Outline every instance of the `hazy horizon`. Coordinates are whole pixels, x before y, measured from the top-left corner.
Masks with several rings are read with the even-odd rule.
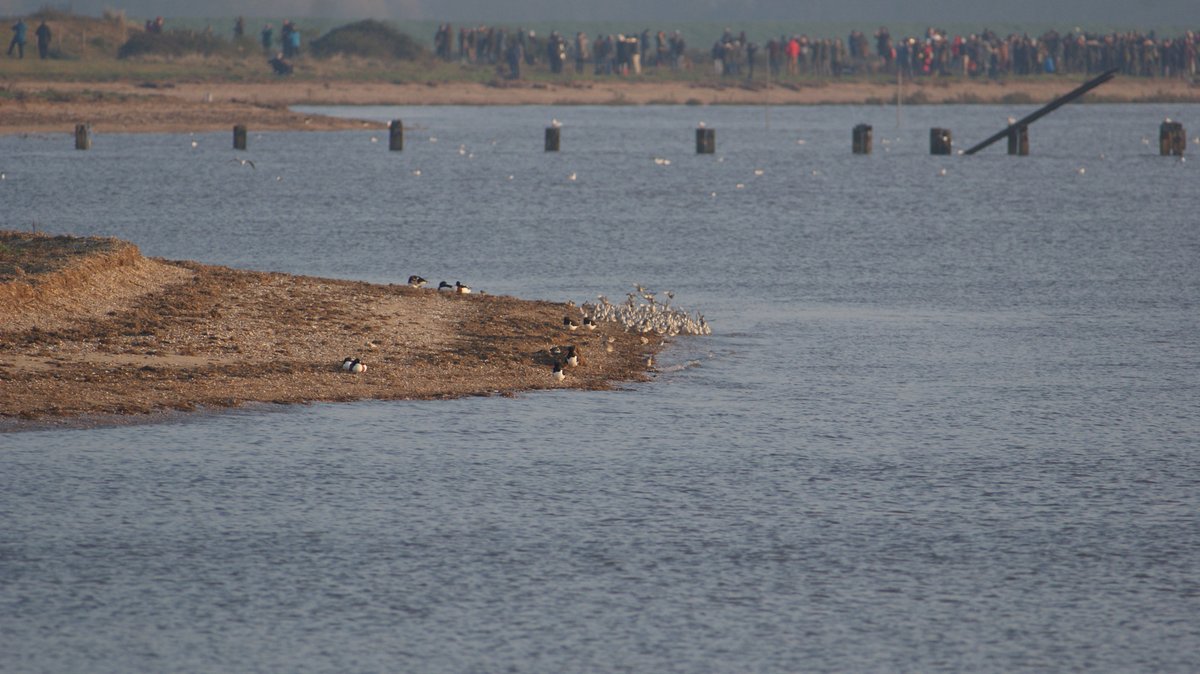
[[[514,0],[500,4],[486,0],[262,0],[255,2],[220,0],[202,3],[180,0],[130,0],[122,3],[109,0],[75,0],[67,3],[41,0],[0,0],[0,15],[13,16],[49,7],[97,16],[107,9],[125,11],[129,16],[208,17],[243,15],[249,17],[293,16],[344,19],[367,18],[402,20],[524,22],[535,21],[597,21],[754,22],[758,21],[849,22],[868,27],[888,22],[955,23],[1007,23],[1110,24],[1134,27],[1150,25],[1175,25],[1185,30],[1200,27],[1200,15],[1194,2],[1179,0],[1145,0],[1135,4],[1120,0],[1096,0],[1092,2],[1047,3],[1042,0],[1014,0],[1002,7],[989,0],[912,0],[902,6],[883,0],[854,0],[796,3],[785,0],[695,0],[685,3],[656,0],[610,0],[604,4],[583,0]]]

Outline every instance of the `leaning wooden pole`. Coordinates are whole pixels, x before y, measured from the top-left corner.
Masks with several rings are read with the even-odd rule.
[[[964,155],[971,155],[1010,135],[1013,128],[1026,127],[1033,122],[1099,86],[1114,78],[1120,69],[1114,68],[1086,82],[1075,89],[1057,98],[1041,108],[1021,119],[1014,122],[1004,129],[965,151]]]

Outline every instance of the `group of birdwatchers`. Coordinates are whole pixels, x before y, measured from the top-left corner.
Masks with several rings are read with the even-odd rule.
[[[593,41],[586,32],[577,32],[571,39],[554,30],[544,40],[533,30],[518,29],[511,31],[503,27],[484,26],[458,29],[457,36],[450,24],[441,24],[435,34],[434,53],[443,60],[477,64],[507,65],[509,78],[520,78],[522,66],[533,66],[544,61],[552,74],[559,74],[567,71],[572,63],[576,74],[584,74],[590,67],[595,75],[640,75],[646,67],[680,69],[685,66],[686,43],[680,31],[669,34],[661,30],[653,34],[647,29],[640,33],[599,35]]]
[[[887,27],[880,27],[870,39],[863,31],[852,30],[846,38],[810,38],[807,34],[773,36],[761,44],[728,29],[714,42],[709,53],[716,76],[753,78],[762,53],[770,78],[805,76],[838,77],[863,73],[898,73],[908,77],[954,75],[997,78],[1011,75],[1099,73],[1114,68],[1126,76],[1192,78],[1200,68],[1200,31],[1187,31],[1175,37],[1160,37],[1153,31],[1098,33],[1075,29],[1063,34],[1051,29],[1038,36],[1012,33],[1002,37],[991,30],[956,36],[942,29],[928,28],[922,35],[893,38]],[[554,30],[543,39],[535,31],[491,26],[460,27],[456,33],[450,24],[440,24],[434,38],[435,55],[444,60],[507,67],[509,78],[520,78],[522,68],[545,62],[552,74],[566,73],[573,62],[575,74],[582,75],[590,68],[593,75],[639,75],[647,68],[689,69],[699,53],[689,54],[682,32],[649,31],[599,35],[593,39],[579,31],[571,39]],[[274,27],[268,23],[260,31],[261,46],[278,74],[289,74],[301,47],[301,32],[291,20],[282,22],[277,52]],[[30,28],[22,18],[14,24],[7,55],[23,59]],[[52,30],[43,19],[34,32],[40,59],[51,57]],[[162,33],[164,19],[146,20],[146,32]],[[238,16],[234,29],[235,38],[244,37],[245,19]]]
[[[28,25],[20,17],[12,27],[13,35],[6,54],[12,58],[15,50],[17,58],[23,59],[28,36]],[[39,58],[44,59],[48,58],[52,39],[52,32],[44,19],[35,30],[34,33],[37,43]]]
[[[1200,31],[1187,31],[1175,37],[1160,37],[1153,31],[1098,33],[1075,29],[1064,34],[1051,29],[1037,36],[1013,33],[1003,36],[990,30],[955,36],[942,29],[929,27],[922,35],[893,38],[886,27],[880,27],[871,38],[861,31],[851,31],[846,39],[810,37],[806,34],[780,35],[759,43],[727,28],[709,49],[714,75],[754,78],[757,67],[765,66],[771,79],[802,76],[839,77],[865,73],[898,73],[908,77],[953,75],[998,78],[1013,75],[1098,73],[1117,67],[1125,76],[1194,78],[1200,68]],[[571,62],[577,75],[590,69],[593,75],[639,75],[646,68],[692,68],[700,53],[689,54],[682,32],[649,31],[597,36],[593,41],[582,31],[570,39],[555,31],[542,39],[535,31],[492,26],[460,27],[456,32],[450,24],[440,24],[434,36],[434,54],[443,60],[508,67],[507,77],[520,78],[521,67],[546,63],[551,74],[567,73]]]

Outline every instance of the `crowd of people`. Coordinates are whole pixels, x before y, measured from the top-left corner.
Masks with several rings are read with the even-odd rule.
[[[594,40],[586,33],[578,32],[570,39],[554,30],[544,40],[533,30],[518,29],[511,31],[503,27],[484,26],[460,28],[456,34],[450,24],[441,24],[435,34],[434,49],[436,56],[444,60],[475,64],[508,64],[510,77],[520,77],[520,65],[532,66],[544,62],[552,73],[563,73],[573,62],[575,72],[580,75],[590,69],[596,75],[627,74],[641,74],[644,67],[679,69],[685,67],[686,42],[679,30],[669,34],[661,30],[653,34],[647,29],[639,33],[598,35]]]
[[[1115,68],[1127,76],[1154,77],[1194,77],[1197,72],[1197,49],[1200,38],[1194,30],[1175,37],[1159,37],[1152,31],[1145,33],[1137,31],[1102,34],[1077,30],[1064,34],[1049,30],[1036,37],[1012,34],[1002,37],[990,30],[966,36],[951,36],[944,31],[931,28],[920,38],[908,37],[893,41],[885,27],[875,32],[876,56],[891,70],[898,68],[907,75],[938,75],[955,74],[996,77],[1009,74],[1022,75],[1041,73],[1085,74],[1102,72]]]
[[[1063,34],[1051,29],[1037,36],[1016,33],[1002,36],[990,30],[957,36],[931,27],[921,35],[894,38],[885,26],[869,37],[861,31],[851,31],[846,38],[811,38],[805,34],[771,37],[760,44],[726,29],[709,51],[716,76],[753,78],[760,64],[772,79],[803,76],[838,77],[864,73],[900,74],[907,77],[934,76],[999,77],[1045,73],[1092,74],[1115,68],[1126,76],[1194,78],[1200,68],[1200,31],[1189,31],[1170,37],[1139,31],[1096,33],[1076,29]],[[434,53],[442,60],[507,67],[509,77],[520,78],[521,68],[544,63],[552,74],[566,73],[573,63],[575,74],[614,75],[639,75],[646,69],[688,69],[702,58],[702,52],[690,52],[681,31],[645,30],[591,37],[582,31],[569,38],[555,31],[542,38],[536,31],[492,26],[460,27],[456,32],[450,24],[441,24],[434,37]],[[301,33],[292,21],[283,21],[277,52],[273,25],[267,23],[259,33],[263,50],[283,63],[299,55]],[[29,31],[23,19],[16,22],[7,55],[22,58]],[[35,32],[40,58],[47,58],[52,33],[44,20]],[[147,33],[162,33],[165,20],[160,16],[145,23]],[[244,18],[238,17],[234,30],[235,38],[244,36]]]
[[[880,27],[871,38],[861,31],[851,31],[846,38],[811,38],[805,34],[771,37],[760,44],[727,29],[713,44],[710,53],[715,75],[754,78],[757,66],[764,66],[772,79],[793,76],[839,77],[864,73],[899,73],[907,77],[934,76],[1000,77],[1043,73],[1090,74],[1117,68],[1123,75],[1147,77],[1195,77],[1199,66],[1200,33],[1191,30],[1175,37],[1162,37],[1150,32],[1093,33],[1077,29],[1064,34],[1051,29],[1037,36],[1018,34],[1000,35],[988,29],[967,35],[952,35],[942,29],[928,28],[922,35],[893,38],[887,27]],[[544,61],[552,73],[563,73],[573,61],[576,73],[583,74],[590,66],[594,75],[640,74],[644,68],[691,68],[701,54],[689,53],[681,32],[646,31],[597,36],[594,40],[580,31],[571,40],[554,31],[542,40],[535,31],[491,26],[461,27],[456,32],[450,24],[442,24],[435,33],[434,46],[438,58],[466,63],[508,65],[510,77],[520,77],[520,65],[531,66]]]

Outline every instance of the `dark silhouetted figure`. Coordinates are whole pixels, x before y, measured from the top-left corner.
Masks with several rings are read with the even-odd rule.
[[[52,36],[51,30],[43,20],[36,30],[35,34],[37,41],[39,56],[43,60],[48,58],[48,53]]]
[[[19,18],[16,24],[12,25],[13,37],[7,51],[7,56],[12,56],[15,47],[18,50],[19,58],[23,59],[24,53],[24,48],[27,38],[27,26],[23,20]]]

